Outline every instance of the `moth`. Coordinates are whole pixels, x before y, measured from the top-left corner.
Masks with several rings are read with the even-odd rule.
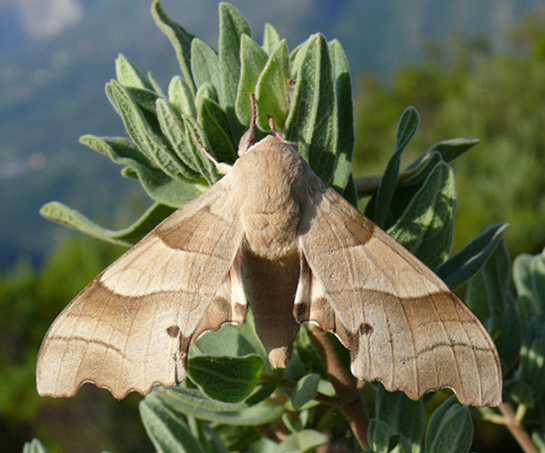
[[[37,384],[39,394],[57,397],[73,396],[85,381],[110,390],[116,398],[122,398],[132,391],[148,394],[154,385],[174,386],[186,377],[188,348],[205,332],[217,330],[226,323],[241,324],[245,318],[248,300],[254,313],[256,330],[274,367],[285,368],[300,324],[309,322],[335,334],[350,351],[352,374],[367,382],[380,380],[389,391],[401,390],[413,399],[419,399],[428,391],[451,387],[462,404],[478,406],[501,404],[501,366],[492,338],[467,306],[427,267],[314,174],[293,143],[283,140],[277,132],[253,144],[254,125],[241,141],[238,160],[217,183],[162,222],[144,238],[97,277],[62,311],[47,333],[38,355]]]

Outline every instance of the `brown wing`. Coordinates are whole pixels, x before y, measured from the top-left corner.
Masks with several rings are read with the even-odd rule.
[[[175,385],[185,378],[188,346],[204,331],[217,329],[226,322],[242,323],[246,313],[246,301],[242,287],[240,249],[242,234],[238,224],[237,213],[229,199],[230,193],[225,182],[226,177],[199,197],[173,214],[90,283],[57,318],[46,335],[38,355],[37,376],[38,393],[56,397],[73,396],[84,382],[94,382],[97,386],[108,388],[116,398],[123,398],[132,390],[145,394],[152,390],[153,384]]]
[[[428,268],[392,238],[381,230],[333,190],[329,189],[317,193],[306,214],[306,226],[300,239],[302,254],[301,279],[294,312],[299,322],[315,322],[324,329],[336,333],[346,347],[350,349],[352,373],[358,378],[370,382],[379,379],[389,391],[401,390],[413,399],[420,399],[426,392],[446,387],[453,388],[462,404],[478,406],[499,405],[501,401],[501,370],[496,348],[488,333],[468,307]]]

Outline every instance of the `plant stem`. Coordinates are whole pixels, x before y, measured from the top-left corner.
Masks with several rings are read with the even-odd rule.
[[[291,433],[285,426],[282,421],[278,420],[272,423],[264,425],[260,425],[255,427],[258,432],[265,437],[275,442],[279,443],[287,439]]]
[[[527,432],[525,431],[520,422],[515,416],[515,412],[509,402],[504,402],[500,404],[499,409],[503,415],[505,420],[505,425],[519,444],[525,453],[538,453],[537,449],[531,440]]]
[[[309,325],[309,335],[321,359],[332,384],[335,388],[341,409],[346,417],[355,436],[362,448],[366,449],[370,449],[367,439],[367,430],[369,422],[369,418],[362,398],[358,386],[358,380],[345,371],[332,343],[325,332],[313,325]]]

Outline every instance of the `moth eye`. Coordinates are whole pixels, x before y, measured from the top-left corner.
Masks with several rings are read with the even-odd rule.
[[[372,333],[374,329],[370,324],[366,323],[362,323],[360,326],[359,330],[360,334],[366,334],[368,335]]]
[[[180,332],[180,328],[178,326],[174,325],[172,326],[171,326],[166,329],[167,333],[170,337],[177,338]]]

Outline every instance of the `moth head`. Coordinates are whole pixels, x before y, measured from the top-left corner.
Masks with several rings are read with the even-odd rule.
[[[273,117],[269,115],[269,125],[272,132],[272,136],[277,140],[272,140],[270,135],[256,144],[255,142],[256,130],[256,121],[257,113],[254,93],[250,93],[250,96],[252,112],[250,124],[248,129],[241,139],[239,143],[238,156],[241,157],[257,145],[261,144],[265,145],[275,141],[286,144],[297,154],[298,152],[296,143],[284,139],[277,130],[275,126]]]

